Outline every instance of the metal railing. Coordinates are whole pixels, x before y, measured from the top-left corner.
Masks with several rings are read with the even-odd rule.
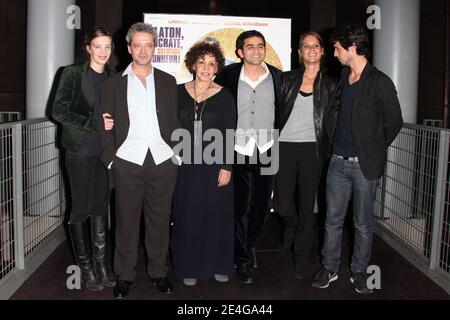
[[[8,298],[19,284],[24,281],[34,267],[38,265],[37,260],[42,260],[43,251],[50,253],[46,246],[58,231],[61,238],[65,207],[64,191],[59,153],[55,146],[56,126],[45,119],[0,124],[0,298]]]
[[[19,121],[23,118],[22,117],[21,112],[0,112],[0,124],[3,123]]]
[[[377,219],[377,233],[424,272],[450,293],[450,218],[449,157],[450,131],[448,130],[409,124],[405,124],[395,141],[389,148],[385,173],[377,191],[377,199],[375,205],[375,215]]]

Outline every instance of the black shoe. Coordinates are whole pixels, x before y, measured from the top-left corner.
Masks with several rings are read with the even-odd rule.
[[[238,279],[241,283],[250,284],[254,282],[254,281],[251,275],[251,269],[248,263],[241,263],[243,264],[239,265],[236,271],[236,275]]]
[[[151,279],[152,283],[156,286],[159,291],[163,293],[169,294],[173,292],[173,287],[171,283],[168,278],[169,277],[164,277],[162,278],[153,278]]]
[[[130,281],[122,280],[118,280],[116,284],[113,289],[113,294],[115,298],[121,299],[126,297],[129,293],[129,287],[131,286],[132,282]]]
[[[308,268],[303,265],[305,264],[296,263],[295,266],[293,276],[294,274],[294,279],[295,279],[299,280],[303,278],[307,269]]]
[[[294,279],[299,280],[301,280],[302,279],[304,274],[301,272],[296,272],[298,271],[294,272]]]
[[[295,226],[285,225],[282,238],[282,245],[284,248],[288,248],[289,247],[293,244],[295,236],[296,227]]]
[[[353,283],[355,288],[355,291],[362,294],[370,294],[374,291],[373,290],[368,288],[367,284],[368,276],[366,273],[361,272],[359,273],[352,273],[352,275],[350,279],[351,283]]]
[[[335,281],[339,278],[337,273],[325,268],[321,268],[315,276],[313,280],[312,286],[318,288],[327,288],[331,282]]]

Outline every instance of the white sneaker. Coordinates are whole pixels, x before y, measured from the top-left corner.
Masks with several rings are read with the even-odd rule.
[[[183,278],[183,283],[187,286],[195,286],[197,283],[197,279],[193,278]]]
[[[223,282],[228,282],[229,280],[229,279],[228,275],[224,275],[216,274],[215,273],[214,278],[217,282],[225,283]]]

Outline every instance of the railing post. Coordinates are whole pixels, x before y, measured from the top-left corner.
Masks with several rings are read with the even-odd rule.
[[[434,201],[432,234],[431,245],[430,260],[429,269],[437,269],[439,266],[441,243],[442,226],[444,207],[444,195],[446,188],[446,175],[448,163],[449,135],[446,131],[440,129],[439,138],[439,148],[437,169],[436,176],[436,191]]]
[[[385,210],[386,202],[385,204],[386,198],[386,184],[387,174],[386,176],[387,168],[387,160],[384,167],[384,171],[383,175],[381,179],[381,188],[380,211],[378,214],[378,218],[382,219],[380,220],[385,220]],[[385,159],[389,160],[390,158],[390,147],[388,147],[387,152],[387,158]]]
[[[15,236],[15,255],[18,269],[25,269],[25,259],[24,236],[23,195],[23,189],[22,146],[22,124],[14,124],[12,130],[12,145],[13,167],[13,202],[14,210],[13,210],[15,225],[14,238]]]
[[[63,170],[64,165],[64,161],[63,156],[65,155],[63,151],[59,151],[58,154],[59,159],[58,162],[60,168],[59,173],[59,180],[58,178],[59,186],[59,203],[60,201],[59,210],[60,216],[64,217],[66,209],[65,196],[65,188]],[[64,207],[63,205],[64,202]]]

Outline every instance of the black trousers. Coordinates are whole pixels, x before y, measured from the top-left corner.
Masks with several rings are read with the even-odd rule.
[[[117,157],[115,157],[112,167],[115,187],[116,211],[116,247],[114,257],[114,271],[121,280],[133,281],[136,275],[135,268],[137,263],[141,217],[143,212],[145,231],[145,248],[148,260],[147,273],[152,278],[158,278],[167,276],[166,261],[169,243],[169,231],[171,204],[176,180],[177,168],[170,159],[156,166],[151,155],[149,151],[142,166],[127,161]]]
[[[265,219],[271,207],[271,198],[273,187],[274,175],[261,175],[261,165],[258,160],[256,164],[248,164],[250,160],[246,159],[246,164],[235,164],[233,168],[235,211],[235,263],[238,265],[251,261],[251,248],[255,247],[257,237],[263,225]]]
[[[66,151],[65,160],[65,164],[69,180],[71,199],[71,209],[69,223],[82,223],[91,215],[99,216],[107,214],[110,196],[110,191],[108,187],[107,171],[100,161],[99,157],[94,156],[92,157],[80,156]]]
[[[297,272],[304,272],[308,264],[314,235],[315,220],[314,207],[317,190],[320,181],[324,160],[320,158],[316,155],[316,142],[311,142],[299,143],[279,142],[280,154],[280,164],[278,173],[275,180],[275,200],[277,211],[284,221],[286,227],[295,227],[294,252]]]

